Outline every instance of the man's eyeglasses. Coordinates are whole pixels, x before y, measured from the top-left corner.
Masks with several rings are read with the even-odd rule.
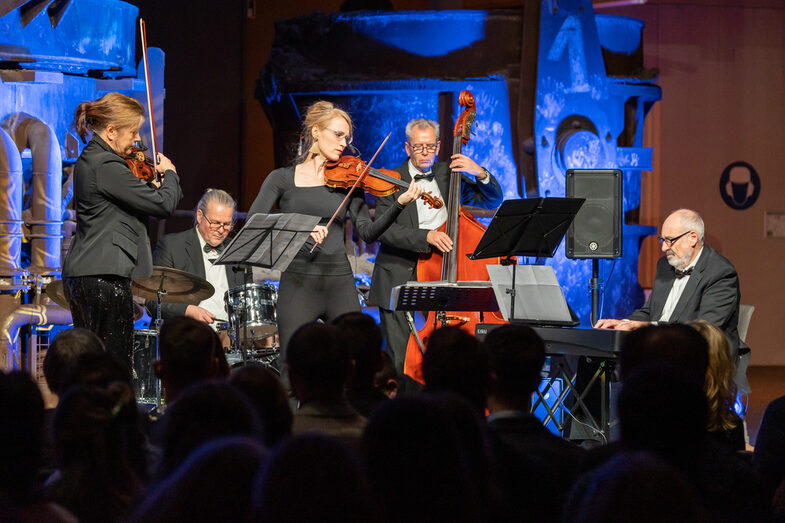
[[[409,146],[413,152],[417,153],[421,153],[426,150],[428,153],[434,153],[437,148],[438,142],[433,144],[409,144]]]
[[[670,238],[664,237],[659,237],[658,235],[658,239],[661,244],[665,244],[668,247],[672,246],[675,243],[682,237],[688,234],[693,231],[689,230],[675,237]]]
[[[351,135],[347,135],[347,134],[341,131],[338,131],[328,128],[325,129],[329,131],[335,136],[336,140],[340,142],[343,139],[347,145],[351,144],[353,139]]]
[[[235,222],[223,222],[213,221],[209,219],[206,215],[202,214],[203,218],[207,221],[210,230],[217,231],[221,229],[231,230]]]

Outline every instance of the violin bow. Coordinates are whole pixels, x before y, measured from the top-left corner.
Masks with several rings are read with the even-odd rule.
[[[345,196],[343,200],[334,213],[326,226],[329,230],[329,227],[337,217],[339,213],[346,203],[354,190],[367,174],[370,168],[371,164],[384,146],[391,135],[391,131],[384,139],[370,160],[367,162],[365,167]],[[317,245],[315,242],[309,253],[313,252]]]
[[[157,170],[157,159],[158,147],[155,129],[155,123],[153,111],[150,78],[146,36],[146,26],[144,21],[141,17],[139,21],[140,30],[143,65],[145,76],[146,95],[148,110],[148,120],[149,122],[152,146],[152,158],[156,181],[160,183],[160,175]]]

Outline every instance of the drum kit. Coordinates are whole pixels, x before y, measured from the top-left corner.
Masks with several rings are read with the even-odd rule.
[[[224,297],[228,320],[215,320],[219,333],[224,332],[229,340],[225,357],[232,368],[251,362],[265,366],[278,373],[277,318],[276,314],[277,290],[273,285],[258,283],[249,283],[228,290]],[[191,273],[167,267],[155,266],[152,275],[146,279],[133,279],[132,290],[135,299],[157,301],[157,317],[150,322],[150,329],[134,330],[133,364],[132,368],[135,388],[138,402],[159,405],[161,401],[160,385],[153,372],[152,363],[158,356],[158,335],[161,323],[160,306],[161,302],[172,303],[197,304],[213,295],[215,290],[209,282]],[[48,284],[45,292],[52,301],[64,308],[69,308],[63,289],[62,280],[57,280]],[[135,321],[142,318],[144,312],[141,306],[135,301]]]

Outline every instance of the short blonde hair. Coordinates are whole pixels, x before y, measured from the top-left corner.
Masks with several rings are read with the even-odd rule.
[[[133,128],[138,129],[143,121],[145,113],[144,108],[138,100],[116,92],[111,92],[96,100],[79,104],[75,112],[74,125],[77,133],[85,144],[88,132],[102,131],[111,125],[119,129]]]

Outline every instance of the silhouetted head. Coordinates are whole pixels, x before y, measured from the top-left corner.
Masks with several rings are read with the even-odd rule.
[[[708,364],[708,346],[705,340],[695,329],[683,324],[670,324],[659,326],[646,326],[631,332],[623,340],[619,362],[620,360],[622,382],[626,380],[629,376],[650,365],[671,365],[685,373],[702,386],[704,381]]]
[[[0,372],[0,497],[6,497],[11,503],[22,505],[31,501],[40,455],[43,433],[44,406],[40,391],[30,376],[21,371],[13,371],[8,374]]]
[[[289,404],[287,392],[280,380],[273,372],[261,365],[252,365],[248,364],[234,370],[229,380],[230,384],[243,393],[253,406],[261,423],[264,436],[263,441],[268,448],[272,448],[285,437],[291,434],[293,415]]]
[[[456,425],[445,411],[426,396],[393,399],[380,406],[370,418],[363,437],[362,446],[369,482],[374,500],[387,521],[412,521],[416,522],[443,521],[479,521],[479,493],[471,478],[472,467],[462,448],[463,443],[456,432]]]
[[[176,402],[168,407],[162,420],[161,436],[162,446],[162,459],[156,476],[161,479],[169,474],[182,463],[192,451],[204,443],[228,436],[245,436],[261,440],[261,429],[259,421],[250,403],[243,394],[226,382],[204,382],[196,384],[184,390]]]
[[[632,521],[646,523],[670,521],[693,522],[708,522],[699,496],[692,484],[676,469],[655,455],[647,452],[623,452],[616,455],[608,462],[583,477],[573,489],[564,511],[563,520],[576,523],[620,523]]]
[[[219,377],[219,361],[216,354],[217,348],[221,346],[218,336],[207,324],[185,316],[180,316],[165,320],[160,332],[159,349],[159,359],[154,365],[157,377],[161,379],[165,389],[167,400],[171,401],[175,399],[181,390],[200,381]]]
[[[255,440],[242,437],[227,437],[206,443],[198,448],[162,483],[155,488],[136,512],[131,520],[145,523],[191,521],[247,521],[251,505],[251,496],[254,479],[267,454],[267,450]]]
[[[489,354],[491,371],[491,394],[504,404],[524,409],[528,407],[532,393],[537,389],[541,380],[540,374],[545,361],[545,345],[539,335],[528,326],[508,324],[497,328],[489,332],[484,341]]]
[[[647,366],[624,380],[619,399],[619,415],[622,445],[627,449],[650,451],[663,458],[688,475],[692,473],[706,443],[707,429],[707,402],[702,386],[695,382],[693,377],[668,364]]]
[[[350,375],[352,365],[348,346],[338,327],[314,322],[304,325],[295,331],[287,346],[287,368],[294,393],[304,403],[315,399],[319,400],[340,398],[343,394],[345,384]]]
[[[106,388],[112,382],[122,382],[132,388],[132,375],[128,364],[115,354],[107,351],[90,352],[79,355],[73,363],[64,369],[65,371],[60,380],[61,395],[65,393],[70,387],[79,385]]]
[[[477,409],[484,410],[490,374],[490,370],[487,350],[474,336],[457,327],[445,327],[435,331],[429,338],[422,366],[423,374],[428,390],[441,390],[455,393],[466,399]]]
[[[371,316],[358,312],[352,312],[341,315],[331,323],[340,329],[350,350],[351,357],[354,362],[354,375],[349,388],[373,387],[375,373],[380,370],[382,364],[381,360],[383,339],[381,330]]]
[[[75,363],[76,359],[83,354],[90,353],[102,353],[105,349],[99,337],[87,329],[75,327],[58,333],[52,341],[47,349],[43,364],[43,372],[49,389],[56,394],[62,394],[61,381],[68,368]]]
[[[255,483],[253,497],[255,521],[302,522],[376,522],[375,512],[370,505],[367,485],[359,461],[353,452],[338,440],[320,434],[304,434],[285,441],[268,459],[260,471]]]

